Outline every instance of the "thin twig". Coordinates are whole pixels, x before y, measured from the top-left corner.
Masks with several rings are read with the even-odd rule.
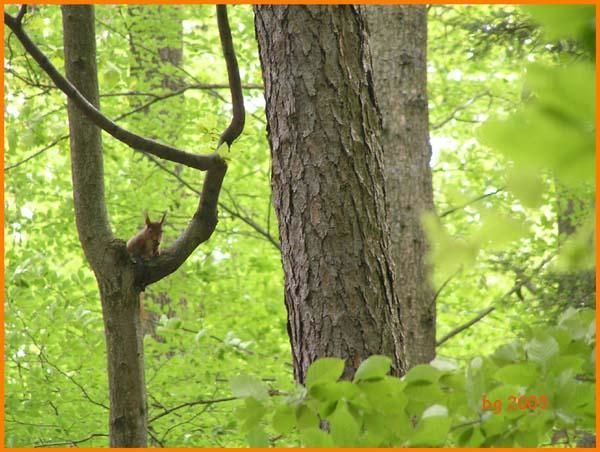
[[[470,200],[459,206],[454,207],[440,214],[438,218],[442,218],[455,212],[461,210],[470,205],[482,200],[486,198],[497,194],[503,191],[506,187],[501,187],[491,192],[487,193],[479,196]]]
[[[517,283],[507,292],[494,301],[491,305],[486,308],[469,321],[451,331],[436,342],[436,346],[440,346],[450,339],[481,320],[496,309],[495,305],[518,291],[522,287],[528,283],[533,277],[537,275],[542,268],[555,257],[556,254],[552,254],[545,258],[534,270],[531,275],[521,280]]]
[[[53,446],[69,445],[73,446],[90,440],[96,437],[107,437],[110,435],[103,433],[93,433],[88,436],[84,438],[77,440],[66,440],[58,442],[48,443],[44,443],[33,446],[36,448],[55,447]]]
[[[22,160],[11,165],[6,166],[4,169],[5,172],[20,166],[25,163],[35,158],[44,152],[48,150],[56,145],[61,142],[69,138],[69,134],[57,138],[52,142],[38,151],[37,151],[23,160]]]
[[[186,402],[171,408],[167,409],[155,416],[149,419],[148,423],[151,423],[173,412],[186,407],[191,407],[199,405],[209,405],[236,400],[239,398],[237,397],[226,397],[222,398],[202,400],[199,400],[190,402]]]

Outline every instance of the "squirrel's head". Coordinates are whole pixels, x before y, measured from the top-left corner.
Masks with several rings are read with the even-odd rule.
[[[145,225],[148,236],[150,239],[157,243],[160,243],[162,236],[162,229],[166,216],[166,212],[162,217],[160,221],[152,222],[146,212],[145,221]]]

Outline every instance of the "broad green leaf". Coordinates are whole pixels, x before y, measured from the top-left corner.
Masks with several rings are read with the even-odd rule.
[[[326,402],[336,401],[342,398],[351,399],[359,393],[358,387],[349,381],[338,381],[333,383],[325,383],[314,386],[310,391],[310,395],[321,401]]]
[[[360,432],[360,425],[350,412],[346,403],[344,402],[339,402],[335,410],[328,419],[330,426],[332,437],[336,445],[343,447],[357,446],[358,437]]]
[[[437,415],[421,418],[416,428],[415,432],[410,439],[410,447],[441,447],[446,443],[446,439],[450,428],[450,420],[447,415]]]
[[[265,431],[261,429],[254,429],[247,433],[247,439],[248,443],[251,448],[264,448],[269,447],[269,439]]]
[[[428,382],[430,383],[437,382],[439,378],[442,374],[439,370],[432,366],[424,364],[416,366],[409,370],[404,379],[407,383],[422,382]]]
[[[403,411],[407,403],[406,395],[402,391],[403,387],[401,385],[399,379],[392,377],[388,377],[382,380],[368,381],[359,382],[358,387],[366,396],[370,404],[374,409],[391,414],[393,413],[397,414]]]
[[[291,431],[295,427],[296,423],[296,411],[294,407],[288,404],[284,404],[277,407],[274,413],[272,422],[274,430],[278,433],[285,434]]]
[[[481,431],[481,428],[477,427],[468,427],[458,436],[458,445],[461,447],[476,447],[481,446],[485,439],[485,437]]]
[[[502,383],[517,386],[528,386],[535,382],[539,376],[536,365],[532,363],[522,363],[518,364],[510,364],[499,369],[495,374],[495,378]]]
[[[232,388],[232,392],[235,397],[245,398],[246,397],[252,397],[259,401],[266,401],[269,397],[268,390],[265,384],[255,377],[242,375],[244,376],[238,376],[231,378],[230,383]]]
[[[296,420],[298,429],[301,430],[313,428],[319,428],[319,418],[317,414],[311,409],[305,405],[299,405],[296,410]]]
[[[538,333],[531,341],[524,345],[528,358],[533,362],[545,365],[549,360],[559,352],[559,347],[557,341],[551,336],[547,334]]]
[[[373,379],[382,378],[390,371],[391,365],[391,360],[389,357],[380,355],[372,355],[361,363],[355,374],[353,381],[356,382]]]
[[[258,426],[263,417],[266,413],[266,408],[262,404],[252,397],[250,397],[245,399],[243,405],[238,407],[236,410],[237,417],[242,424],[244,430],[251,430]]]
[[[326,433],[322,430],[315,427],[300,430],[300,438],[302,443],[304,447],[327,448],[335,447],[331,436]]]
[[[522,5],[523,10],[532,15],[535,21],[539,22],[543,27],[544,32],[549,39],[573,38],[578,36],[587,29],[594,29],[595,23],[595,7],[592,5]]]
[[[306,380],[306,387],[309,389],[318,384],[332,382],[336,382],[342,375],[344,368],[344,360],[337,358],[321,358],[312,363],[308,370]]]

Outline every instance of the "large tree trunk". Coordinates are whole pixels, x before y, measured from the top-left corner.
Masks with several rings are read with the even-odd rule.
[[[102,148],[100,130],[87,119],[70,99],[68,105],[75,215],[79,237],[85,254],[96,276],[100,290],[106,336],[110,400],[110,415],[109,430],[111,447],[145,447],[147,433],[143,354],[143,348],[139,316],[139,292],[134,287],[134,272],[124,242],[113,239],[107,219],[104,194]],[[94,11],[92,6],[62,6],[66,73],[69,79],[93,105],[98,106],[98,91],[94,23]]]
[[[345,376],[350,377],[363,359],[373,354],[383,354],[392,358],[395,374],[404,372],[403,341],[399,317],[400,307],[393,286],[393,265],[389,250],[383,168],[383,154],[380,142],[381,125],[374,96],[370,68],[370,59],[362,8],[353,6],[255,6],[255,22],[265,86],[266,106],[273,163],[272,172],[273,199],[279,222],[285,282],[285,301],[288,311],[288,324],[296,381],[304,382],[309,365],[319,357],[332,356],[346,358]]]
[[[369,42],[373,57],[373,75],[375,91],[383,122],[383,142],[385,161],[386,198],[388,204],[392,251],[396,272],[396,290],[401,305],[402,319],[406,341],[406,357],[409,367],[430,361],[435,357],[436,313],[433,290],[430,284],[429,270],[426,259],[427,247],[426,237],[421,222],[422,213],[433,211],[432,177],[430,165],[431,151],[429,140],[429,126],[427,96],[426,56],[427,48],[427,11],[425,5],[386,5],[366,7],[369,30]]]

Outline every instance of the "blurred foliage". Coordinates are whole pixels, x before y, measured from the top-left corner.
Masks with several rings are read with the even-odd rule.
[[[397,442],[399,432],[382,435],[387,444],[425,445],[430,437],[437,445],[532,444],[524,432],[528,422],[540,443],[547,440],[550,422],[538,412],[516,419],[502,415],[485,417],[457,388],[470,387],[480,371],[486,392],[502,386],[496,375],[512,379],[511,365],[526,368],[525,375],[549,375],[537,382],[512,381],[524,395],[548,394],[552,411],[560,393],[589,395],[565,372],[522,357],[524,344],[548,341],[545,331],[559,344],[557,355],[578,375],[588,373],[591,338],[574,338],[568,322],[552,328],[568,331],[555,334],[545,326],[571,302],[560,295],[562,274],[539,267],[559,246],[557,227],[559,186],[556,177],[581,199],[593,199],[595,93],[588,92],[594,41],[589,20],[581,18],[568,34],[544,35],[530,17],[515,6],[434,6],[429,9],[428,74],[435,198],[439,219],[431,220],[436,288],[448,281],[438,298],[438,330],[440,337],[495,302],[495,312],[440,347],[438,362],[452,362],[451,368],[416,368],[402,382],[386,377],[386,362],[374,357],[364,366],[365,381],[337,382],[335,361],[319,364],[307,389],[294,389],[286,322],[276,220],[270,202],[270,163],[264,114],[262,83],[250,6],[228,8],[248,112],[245,132],[226,155],[230,167],[222,191],[217,231],[177,273],[145,290],[144,303],[151,322],[145,342],[151,445],[188,447],[260,445],[284,433],[275,445],[341,444],[354,438],[373,445],[381,428],[405,418],[403,443]],[[24,52],[17,40],[5,29],[5,438],[7,447],[56,445],[106,446],[108,400],[102,318],[96,283],[79,246],[73,213],[65,98]],[[95,11],[102,112],[130,130],[200,153],[211,152],[230,117],[229,90],[205,84],[227,84],[213,6],[163,6],[142,21],[126,6],[97,6]],[[174,241],[194,211],[203,175],[170,163],[157,164],[104,134],[106,202],[115,235],[126,240],[141,226],[145,209],[153,217],[168,211],[164,242]],[[64,67],[60,8],[36,4],[25,17],[25,29],[58,68]],[[564,267],[576,269],[593,263],[588,236],[594,231],[586,201],[577,212],[577,233],[561,246]],[[555,411],[555,433],[587,421],[583,404]],[[525,131],[533,149],[517,154],[523,142],[509,135],[514,150],[501,138],[524,125],[511,119],[514,110],[533,126]],[[181,64],[157,58],[157,48],[182,48]],[[545,155],[538,147],[553,135],[565,147]],[[541,9],[532,16],[550,30],[556,16]],[[511,338],[521,345],[505,345],[506,362],[498,363],[491,353]],[[331,435],[319,430],[314,413],[324,413],[331,424]],[[491,116],[500,118],[483,134],[475,130]],[[293,399],[269,410],[277,392]],[[503,294],[526,279],[522,292],[503,299]],[[478,136],[487,136],[495,150],[479,144]],[[232,401],[228,381],[233,377],[233,394],[244,399]],[[508,428],[515,436],[494,439]],[[541,137],[532,133],[546,126],[552,124]],[[6,10],[14,15],[19,7],[7,4]],[[586,310],[570,315],[587,319]],[[265,430],[264,418],[275,423]]]
[[[352,382],[340,380],[344,367],[343,359],[323,358],[314,362],[309,369],[306,384],[287,394],[278,393],[268,399],[266,385],[245,376],[232,381],[233,394],[244,398],[244,406],[236,413],[251,447],[268,447],[270,437],[279,440],[291,435],[298,438],[298,446],[313,447],[534,447],[541,445],[575,446],[585,431],[595,431],[595,311],[569,308],[554,327],[530,329],[522,341],[515,341],[502,345],[488,357],[475,356],[462,367],[452,360],[438,358],[429,365],[417,365],[402,378],[388,376],[391,360],[383,356],[372,356],[360,364]],[[244,391],[236,390],[236,382],[244,378],[249,379]]]

